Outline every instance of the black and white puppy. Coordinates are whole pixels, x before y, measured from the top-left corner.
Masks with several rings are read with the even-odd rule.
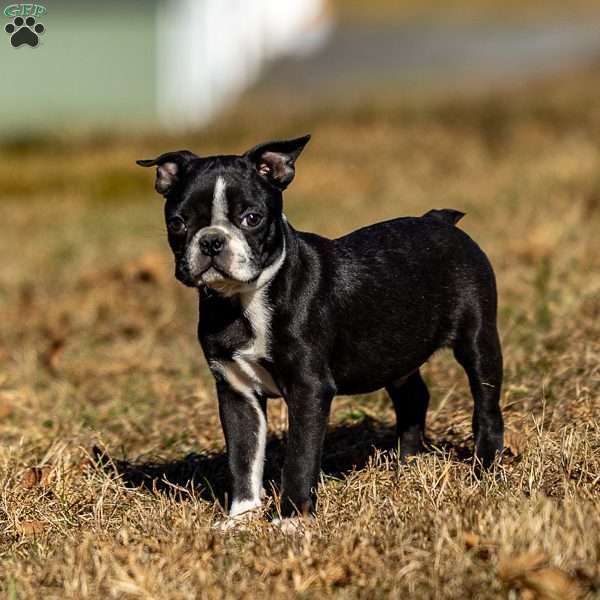
[[[143,167],[157,166],[155,189],[166,198],[165,214],[169,243],[175,257],[175,277],[184,284],[199,289],[199,340],[215,379],[232,480],[231,517],[261,506],[266,435],[266,399],[282,396],[287,403],[289,428],[282,480],[282,512],[284,516],[313,511],[323,443],[332,401],[336,394],[361,394],[385,388],[394,403],[402,459],[421,451],[429,393],[418,370],[436,350],[449,346],[468,375],[474,402],[473,425],[476,458],[487,469],[503,446],[503,422],[499,404],[502,375],[502,358],[496,323],[496,286],[491,264],[476,243],[454,225],[464,214],[454,210],[432,210],[421,217],[400,218],[372,225],[335,240],[295,230],[282,213],[282,193],[295,176],[295,163],[310,136],[260,144],[244,154],[200,157],[188,151],[167,152],[155,159],[137,161]]]

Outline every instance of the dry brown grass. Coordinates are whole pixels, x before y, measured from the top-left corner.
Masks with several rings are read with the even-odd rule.
[[[7,143],[0,149],[2,188],[0,375],[0,591],[6,598],[84,598],[359,597],[568,599],[600,596],[600,148],[599,72],[592,71],[527,91],[495,97],[408,105],[390,102],[281,120],[276,114],[266,123],[253,114],[239,115],[205,133],[171,140],[159,137],[81,136]],[[478,482],[471,474],[470,400],[462,372],[446,354],[435,356],[425,370],[435,400],[427,422],[433,451],[405,467],[396,464],[391,407],[383,394],[336,400],[324,460],[318,516],[303,536],[286,536],[262,521],[236,533],[216,533],[210,526],[220,516],[225,490],[225,460],[213,389],[195,339],[195,297],[173,281],[158,199],[152,195],[150,176],[132,161],[175,146],[204,151],[240,151],[262,138],[308,131],[315,133],[287,199],[287,216],[298,226],[333,236],[374,220],[447,206],[469,213],[461,224],[487,250],[496,268],[500,290],[500,325],[507,364],[503,402],[508,430],[506,458],[494,474]],[[276,493],[285,418],[282,402],[272,402],[269,480]]]

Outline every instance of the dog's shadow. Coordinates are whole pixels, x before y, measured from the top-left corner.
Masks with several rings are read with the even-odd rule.
[[[192,491],[196,497],[209,501],[217,501],[225,507],[229,486],[227,456],[225,451],[204,454],[192,453],[175,460],[142,460],[134,461],[110,457],[106,450],[94,446],[93,453],[96,464],[108,472],[115,472],[128,487],[142,487],[154,492],[165,493],[182,499],[189,496]],[[397,450],[397,439],[395,427],[366,417],[359,423],[338,425],[328,430],[325,441],[322,462],[322,470],[325,476],[343,478],[353,471],[363,469],[378,451],[389,452]],[[279,487],[285,452],[285,438],[273,435],[267,442],[264,480],[267,490]],[[472,453],[467,447],[448,441],[439,441],[434,446],[446,453],[451,453],[457,460],[468,460]]]

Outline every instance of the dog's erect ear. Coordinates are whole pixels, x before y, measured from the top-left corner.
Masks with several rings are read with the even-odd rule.
[[[310,134],[299,138],[289,140],[275,141],[267,142],[256,146],[247,152],[244,156],[250,160],[255,167],[258,173],[268,181],[275,187],[281,190],[285,189],[291,182],[295,174],[295,162],[310,138]]]
[[[168,152],[161,155],[155,159],[143,160],[137,160],[136,163],[141,166],[146,167],[157,166],[155,185],[156,191],[165,196],[172,190],[174,186],[180,179],[187,166],[193,159],[198,158],[194,153],[185,150]]]

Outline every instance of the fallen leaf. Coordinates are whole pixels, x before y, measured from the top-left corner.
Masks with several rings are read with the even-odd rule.
[[[320,570],[320,576],[326,583],[334,585],[343,585],[349,582],[351,578],[350,574],[348,569],[338,564],[332,564],[328,569],[324,569]]]
[[[45,522],[38,520],[28,520],[21,523],[19,529],[23,535],[32,535],[34,536],[43,533],[47,526]]]
[[[506,450],[508,450],[511,455],[516,457],[524,453],[527,447],[527,437],[522,432],[518,432],[507,428],[504,435],[504,446]]]
[[[51,465],[44,465],[41,467],[31,467],[25,470],[21,480],[21,486],[25,489],[31,489],[39,485],[46,487],[50,484]]]
[[[548,561],[548,557],[545,553],[539,552],[530,552],[516,556],[504,557],[499,560],[497,572],[500,578],[509,581],[515,580],[521,578],[529,572],[540,568]]]
[[[595,565],[589,564],[585,565],[581,565],[575,569],[575,575],[587,585],[593,585],[597,579],[600,585],[600,563]]]
[[[57,374],[59,364],[59,360],[64,350],[66,341],[64,337],[52,337],[46,350],[42,353],[41,358],[42,363],[49,372],[53,374]]]
[[[168,263],[165,258],[161,253],[152,252],[148,252],[121,266],[121,274],[127,279],[132,279],[154,284],[164,278],[167,273],[166,266]]]
[[[575,600],[580,596],[581,592],[580,588],[572,577],[564,571],[555,567],[550,567],[528,573],[524,576],[523,585],[535,592],[540,600]]]
[[[8,417],[12,415],[13,413],[13,406],[9,403],[5,401],[1,400],[0,401],[0,419],[3,419]]]
[[[514,557],[504,557],[499,562],[497,571],[500,578],[522,589],[521,599],[526,600],[575,600],[580,596],[581,591],[575,580],[566,572],[556,567],[545,567],[549,557],[543,552],[530,552]]]
[[[463,537],[464,543],[467,550],[472,550],[480,559],[487,560],[490,558],[497,548],[497,544],[491,540],[483,538],[479,535],[471,532],[464,532]]]
[[[475,547],[480,545],[481,540],[480,536],[474,533],[469,532],[465,532],[463,535],[464,542],[467,549],[471,549]]]

